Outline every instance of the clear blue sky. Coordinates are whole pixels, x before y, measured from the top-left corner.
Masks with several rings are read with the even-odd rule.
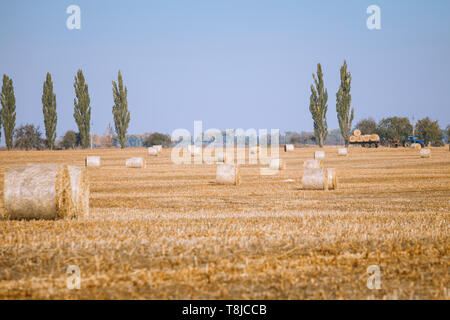
[[[393,115],[421,118],[428,115],[443,127],[450,123],[450,0],[425,1],[407,0],[386,1],[370,0],[291,1],[237,0],[80,1],[1,1],[0,8],[0,73],[9,75],[14,80],[17,109],[17,124],[32,123],[43,126],[41,95],[46,72],[51,72],[57,99],[58,122],[57,131],[59,137],[67,130],[76,128],[73,116],[73,79],[78,68],[83,69],[90,90],[94,131],[101,134],[112,119],[112,80],[117,79],[117,70],[121,70],[129,91],[128,100],[131,113],[129,133],[158,132],[170,133],[177,128],[186,128],[193,132],[193,120],[203,120],[204,128],[260,128],[301,131],[313,129],[308,108],[312,75],[319,61],[322,65],[329,95],[328,123],[330,129],[338,127],[335,108],[335,96],[339,83],[339,68],[346,58],[353,78],[352,95],[356,120],[371,116],[377,120]],[[369,31],[366,26],[366,9],[371,3],[381,7],[381,30]],[[66,29],[66,9],[71,3],[81,7],[81,30]]]

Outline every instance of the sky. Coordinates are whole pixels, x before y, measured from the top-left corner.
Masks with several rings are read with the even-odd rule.
[[[113,125],[112,106],[112,83],[120,69],[128,92],[128,104],[131,115],[128,133],[161,132],[171,134],[176,128],[185,128],[193,133],[194,120],[203,120],[203,129],[280,129],[282,133],[288,131],[312,131],[313,125],[309,109],[310,88],[318,62],[322,65],[328,96],[328,128],[338,128],[336,113],[336,94],[339,84],[339,70],[345,58],[352,76],[352,105],[355,110],[355,121],[369,117],[379,120],[385,117],[402,116],[418,119],[428,116],[444,127],[450,123],[450,0],[421,1],[417,0],[327,0],[310,1],[288,0],[195,0],[119,1],[50,0],[32,1],[15,0],[0,2],[0,75],[6,74],[13,79],[16,97],[17,125],[32,123],[44,129],[41,98],[46,72],[51,72],[56,95],[58,116],[57,137],[62,136],[68,130],[77,130],[73,115],[74,77],[78,69],[82,69],[89,87],[91,99],[93,132],[102,134],[109,123]],[[378,5],[381,11],[381,30],[369,30],[366,25],[368,5]],[[71,5],[79,5],[81,12],[81,30],[69,30],[65,22],[70,15],[65,10]],[[1,142],[4,146],[4,133]]]

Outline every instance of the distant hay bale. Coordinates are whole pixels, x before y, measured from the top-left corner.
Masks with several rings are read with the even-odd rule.
[[[226,154],[223,152],[216,152],[215,155],[215,159],[216,163],[225,163],[226,161]]]
[[[357,142],[357,137],[353,135],[351,137],[350,135],[349,141],[353,143],[356,142]]]
[[[85,160],[85,166],[88,167],[100,167],[101,163],[100,157],[98,156],[87,156]]]
[[[338,155],[341,156],[347,156],[348,153],[347,148],[339,148],[338,151]]]
[[[269,168],[272,170],[285,170],[286,168],[286,166],[285,162],[281,159],[271,159],[270,162]]]
[[[316,159],[323,160],[325,157],[325,152],[323,151],[315,151],[314,158]]]
[[[72,166],[68,166],[72,195],[72,201],[74,205],[74,217],[81,217],[89,215],[89,198],[90,194],[88,178],[86,169],[81,167]]]
[[[431,156],[431,150],[427,148],[426,149],[422,149],[420,150],[420,154],[421,158],[430,158]]]
[[[359,129],[355,129],[353,133],[353,135],[357,137],[360,136],[361,136],[361,131]]]
[[[216,177],[216,183],[219,184],[224,184],[239,185],[240,183],[240,176],[239,167],[235,165],[231,164],[221,164],[217,166]]]
[[[250,154],[258,154],[259,152],[259,147],[255,146],[251,147],[250,148]]]
[[[10,219],[52,219],[50,220],[72,217],[74,210],[74,205],[72,199],[72,194],[68,168],[64,165],[31,165],[11,168],[5,173],[4,180],[4,201],[6,216]]]
[[[303,164],[304,169],[322,168],[323,168],[323,161],[319,159],[309,159],[304,161],[304,166]]]
[[[145,162],[143,158],[141,157],[132,157],[134,158],[130,158],[126,159],[126,167],[131,168],[145,168]]]
[[[162,151],[162,145],[153,145],[153,148],[156,149],[158,153]]]
[[[422,148],[420,144],[418,143],[414,143],[410,145],[412,146],[411,147],[415,149],[416,150],[421,150]]]
[[[284,147],[284,151],[286,152],[290,152],[294,151],[294,145],[292,144],[286,144]]]
[[[379,142],[380,140],[380,138],[378,134],[371,134],[370,137],[370,141],[375,142]]]
[[[313,168],[309,169],[305,169],[303,175],[302,181],[304,190],[323,190],[327,189],[328,185],[328,176],[326,173],[325,169],[321,168]]]
[[[338,186],[338,181],[336,173],[336,170],[332,168],[328,168],[326,169],[327,173],[327,182],[328,180],[327,189],[330,190],[336,190]]]
[[[154,147],[149,147],[148,150],[148,155],[153,156],[158,156],[158,149]]]

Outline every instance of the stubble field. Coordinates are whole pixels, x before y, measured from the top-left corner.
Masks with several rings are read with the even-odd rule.
[[[102,169],[89,169],[91,194],[89,215],[75,220],[45,221],[10,221],[0,218],[0,299],[342,299],[450,299],[449,267],[450,239],[449,227],[450,209],[450,153],[447,148],[432,148],[432,159],[420,159],[418,151],[407,149],[372,149],[350,148],[348,157],[338,157],[336,147],[326,147],[325,167],[338,169],[339,189],[331,191],[304,191],[300,189],[303,161],[313,156],[315,148],[297,148],[291,153],[280,152],[288,167],[274,176],[261,176],[258,165],[242,165],[240,186],[215,185],[215,165],[176,165],[171,162],[170,149],[165,149],[159,157],[146,157],[146,149],[66,151],[0,151],[0,180],[8,167],[31,163],[64,163],[83,166],[85,155],[101,155]],[[374,264],[380,267],[381,290],[370,290],[367,286],[367,267]],[[77,265],[81,272],[81,289],[67,289],[68,265]],[[125,159],[132,156],[144,156],[148,163],[146,169],[129,169],[124,167]],[[0,199],[3,199],[3,181],[0,185]],[[3,204],[0,200],[0,217],[3,212]]]

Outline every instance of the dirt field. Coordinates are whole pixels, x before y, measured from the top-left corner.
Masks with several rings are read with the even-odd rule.
[[[327,147],[325,166],[337,169],[340,185],[336,191],[300,191],[303,160],[311,158],[315,149],[303,148],[291,153],[279,152],[287,164],[287,169],[274,176],[261,176],[257,165],[242,165],[240,186],[215,186],[215,165],[173,165],[170,159],[170,150],[164,149],[160,157],[147,157],[147,169],[124,169],[125,157],[146,156],[146,149],[67,151],[0,152],[0,180],[7,167],[29,163],[63,163],[83,165],[85,155],[101,155],[103,168],[89,170],[91,190],[90,215],[75,221],[9,221],[0,218],[0,299],[40,298],[49,299],[277,299],[450,299],[449,259],[450,247],[450,153],[447,148],[432,148],[432,159],[421,159],[415,149],[372,149],[350,148],[348,157],[337,157],[337,148]],[[366,284],[369,274],[365,271],[369,265],[379,265],[381,272],[381,290],[369,290]],[[66,285],[68,265],[79,266],[81,273],[81,290],[69,290]],[[3,200],[3,183],[0,183],[0,195]]]

